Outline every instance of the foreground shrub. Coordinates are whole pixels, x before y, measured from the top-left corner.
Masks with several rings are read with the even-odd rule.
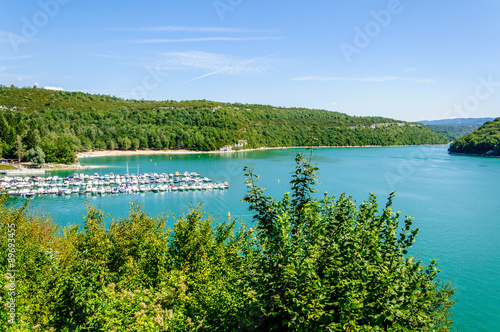
[[[311,197],[316,183],[317,168],[300,153],[296,159],[297,167],[292,180],[292,195],[285,194],[280,202],[264,195],[264,190],[256,186],[257,177],[249,167],[247,173],[249,191],[244,199],[256,213],[256,243],[259,252],[246,276],[247,297],[250,305],[243,310],[241,327],[249,330],[272,331],[292,330],[307,331],[449,331],[451,323],[449,310],[453,303],[450,298],[454,291],[450,286],[441,287],[437,278],[438,272],[435,260],[427,267],[407,254],[419,229],[411,229],[412,219],[405,217],[403,228],[399,229],[399,213],[394,213],[391,208],[394,193],[391,194],[385,207],[380,214],[375,195],[371,194],[369,200],[356,207],[351,198],[343,194],[338,198],[326,196],[321,200]]]

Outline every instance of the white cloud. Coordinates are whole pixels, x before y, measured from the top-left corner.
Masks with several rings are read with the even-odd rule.
[[[64,91],[64,88],[61,87],[47,86],[42,87],[47,90],[62,91]]]
[[[0,56],[0,61],[16,60],[29,58],[33,58],[35,56],[31,55],[24,55],[20,56],[16,56],[6,57]]]
[[[255,30],[250,30],[234,28],[216,27],[198,27],[176,26],[152,26],[148,27],[134,27],[116,28],[110,30],[116,31],[139,32],[224,32],[229,33],[252,32],[258,32]]]
[[[396,80],[402,81],[420,83],[428,83],[435,82],[435,80],[431,79],[410,78],[393,76],[383,76],[361,77],[338,77],[316,76],[306,76],[304,77],[293,78],[292,80],[299,81],[350,81],[373,82],[379,82],[398,81]]]
[[[405,80],[418,83],[431,83],[436,81],[433,79],[422,79],[408,78],[410,79],[405,79]]]
[[[7,78],[16,80],[19,82],[24,81],[22,80],[32,78],[36,75],[32,74],[28,75],[16,73],[10,73],[5,71],[11,68],[9,67],[3,66],[1,67],[0,68],[0,77],[7,77]]]
[[[90,54],[93,56],[104,58],[112,58],[112,56],[107,54],[95,53],[97,54]]]
[[[307,77],[303,77],[293,78],[293,80],[300,81],[352,81],[377,82],[394,81],[399,79],[399,77],[390,76],[374,77],[335,77],[315,76],[305,76]]]
[[[266,59],[274,56],[277,54],[251,58],[245,58],[222,54],[197,51],[187,51],[183,52],[170,52],[162,53],[158,60],[147,65],[148,70],[150,69],[154,72],[158,73],[172,71],[183,71],[202,72],[203,74],[183,82],[185,83],[193,81],[218,74],[239,75],[255,74],[264,72],[269,70],[270,66]]]
[[[259,62],[262,58],[246,59],[238,57],[221,54],[196,51],[189,51],[187,52],[171,52],[163,53],[161,59],[156,63],[150,67],[157,70],[201,70],[235,75],[236,74],[240,74],[257,73],[265,71],[267,67],[265,63]]]
[[[11,41],[13,35],[11,32],[1,31],[0,31],[0,43],[12,42]]]
[[[276,55],[267,55],[269,56],[258,57],[246,60],[238,63],[231,67],[218,70],[199,76],[189,80],[185,82],[185,83],[193,81],[207,77],[217,74],[227,72],[234,72],[246,65],[259,61],[263,59],[271,57]]]
[[[130,43],[147,44],[172,43],[198,42],[223,41],[247,41],[270,40],[274,40],[279,39],[278,37],[258,36],[252,36],[248,37],[202,37],[190,38],[168,39],[142,39],[132,40],[126,41]]]

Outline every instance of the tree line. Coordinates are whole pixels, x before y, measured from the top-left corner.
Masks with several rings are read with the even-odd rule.
[[[396,120],[379,117],[357,117],[335,112],[297,108],[285,108],[260,105],[219,103],[205,100],[189,101],[160,101],[126,100],[110,96],[89,94],[78,92],[53,91],[37,88],[21,88],[0,86],[0,156],[26,160],[69,163],[73,162],[77,151],[93,150],[180,149],[210,151],[245,140],[248,148],[290,146],[305,146],[309,137],[317,137],[319,145],[328,146],[380,145],[406,145],[447,143],[446,138],[419,124],[398,125]],[[371,129],[372,125],[380,123],[389,124]]]
[[[446,137],[451,142],[456,140],[463,136],[471,133],[476,129],[480,127],[480,125],[466,125],[462,126],[448,125],[427,125],[427,127],[433,131],[442,135]]]

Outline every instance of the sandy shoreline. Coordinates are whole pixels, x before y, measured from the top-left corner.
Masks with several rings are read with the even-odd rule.
[[[78,159],[99,157],[120,156],[128,156],[151,155],[166,155],[170,154],[172,155],[195,154],[212,154],[233,153],[264,150],[283,149],[310,148],[310,146],[297,146],[295,147],[266,147],[246,149],[226,151],[201,151],[179,150],[103,150],[97,151],[77,152],[76,154]],[[378,147],[394,147],[411,146],[409,145],[379,146],[378,145],[371,145],[367,146],[315,146],[312,148],[355,148]],[[444,144],[430,144],[433,145],[446,145]]]
[[[161,155],[170,154],[174,155],[191,154],[207,154],[226,153],[230,153],[250,151],[264,150],[271,149],[283,149],[287,147],[280,147],[278,148],[265,148],[247,149],[228,151],[201,151],[179,150],[118,150],[103,150],[97,151],[77,152],[76,154],[78,159],[83,158],[105,157],[112,156],[125,156],[148,155]]]

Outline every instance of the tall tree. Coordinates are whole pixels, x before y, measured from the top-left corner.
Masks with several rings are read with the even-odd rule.
[[[24,142],[27,150],[33,149],[41,145],[41,139],[40,134],[38,129],[34,129],[32,130],[28,130],[26,135],[24,138]]]
[[[18,159],[18,163],[20,163],[24,153],[24,147],[21,136],[19,135],[17,135],[16,138],[16,150]]]
[[[26,155],[28,160],[38,165],[38,166],[42,166],[45,162],[45,155],[43,151],[40,147],[39,148],[38,146],[29,150],[28,150]]]

